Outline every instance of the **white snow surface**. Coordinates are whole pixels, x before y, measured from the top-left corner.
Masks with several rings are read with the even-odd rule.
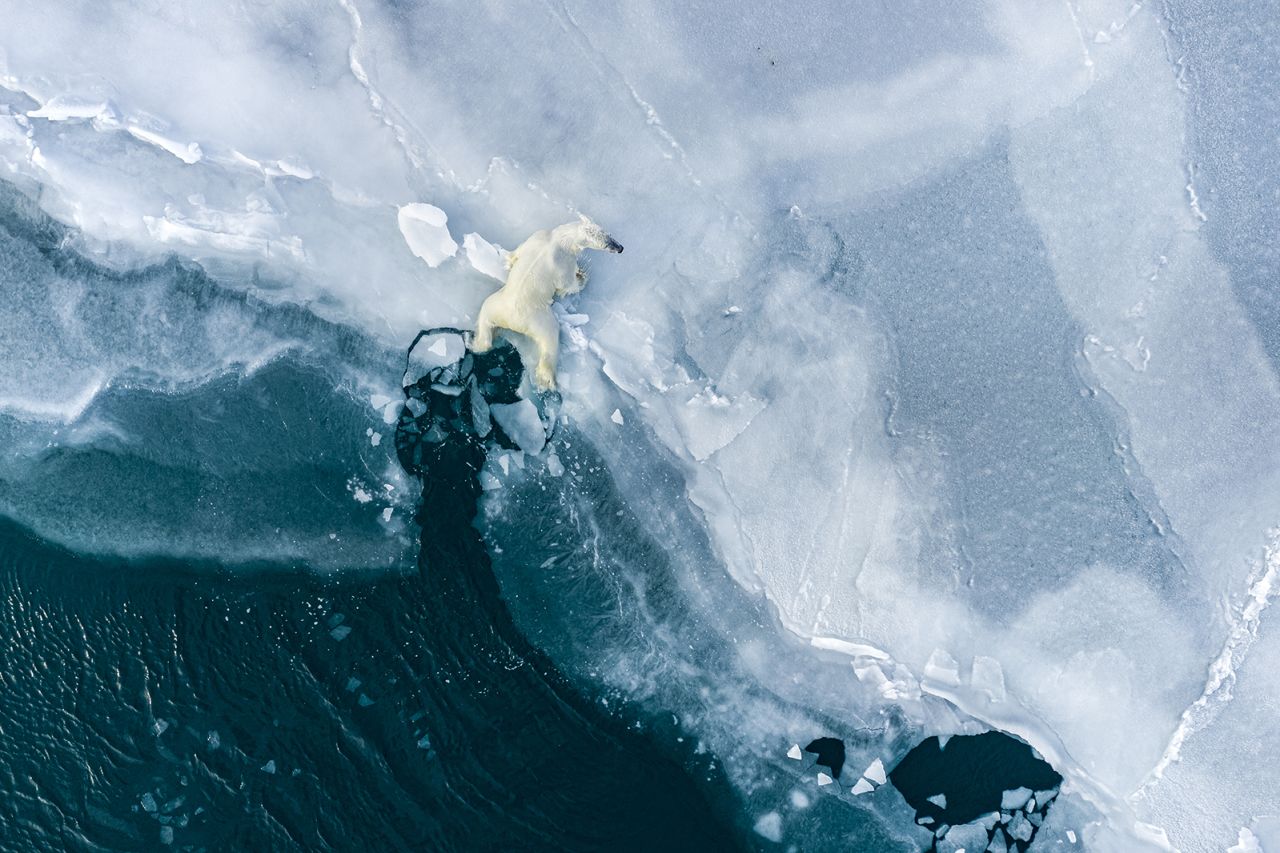
[[[1223,850],[1253,821],[1275,811],[1274,727],[1260,722],[1280,698],[1274,616],[1280,500],[1280,384],[1254,320],[1233,289],[1232,269],[1206,240],[1214,215],[1191,159],[1194,87],[1164,5],[1117,0],[1038,4],[991,0],[926,14],[892,3],[851,15],[821,1],[747,17],[700,3],[448,3],[425,10],[358,1],[281,0],[237,9],[189,0],[130,6],[0,2],[0,174],[74,231],[76,247],[108,267],[126,270],[171,254],[204,264],[221,282],[355,328],[393,349],[424,327],[468,323],[502,274],[502,246],[586,212],[628,247],[623,255],[597,257],[575,309],[591,316],[560,356],[564,416],[612,465],[618,488],[645,522],[646,472],[621,463],[620,431],[678,470],[726,573],[770,602],[780,624],[823,654],[848,654],[878,703],[937,698],[967,718],[1021,735],[1067,777],[1060,799],[1097,821],[1081,832],[1092,849]],[[38,363],[6,353],[0,410],[20,418],[72,425],[115,380],[190,382],[272,357],[272,344],[228,326],[225,350],[200,365],[128,354],[63,356],[78,293],[65,292],[35,321],[15,295],[3,320],[9,341],[54,341]],[[528,412],[510,412],[529,453],[543,449]],[[755,831],[781,837],[781,818],[768,813]]]

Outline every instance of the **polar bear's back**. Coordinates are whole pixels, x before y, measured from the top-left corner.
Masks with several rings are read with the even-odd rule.
[[[574,275],[576,265],[570,252],[560,251],[552,231],[543,230],[535,233],[517,247],[513,253],[505,289],[536,301],[550,303],[558,286]]]

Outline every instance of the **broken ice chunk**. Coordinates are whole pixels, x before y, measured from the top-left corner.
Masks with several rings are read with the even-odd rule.
[[[881,760],[877,757],[862,774],[867,778],[879,785],[884,785],[887,779],[884,767]]]
[[[563,465],[557,454],[553,452],[548,455],[546,462],[547,470],[550,475],[554,477],[559,477],[563,475],[565,470]]]
[[[1011,838],[1020,841],[1029,842],[1034,834],[1034,827],[1026,820],[1025,815],[1019,812],[1009,824],[1006,830]]]
[[[610,420],[617,425],[624,425],[624,419],[619,409],[615,408],[610,417]]]
[[[413,203],[400,207],[397,216],[399,228],[412,253],[423,260],[431,267],[437,267],[445,260],[455,255],[458,248],[447,227],[447,214],[439,208],[429,204]]]
[[[171,845],[174,839],[174,829],[170,826],[160,826],[159,835],[161,843],[165,845]]]
[[[470,410],[472,425],[476,433],[482,438],[487,436],[491,430],[491,410],[489,404],[472,378],[468,383]]]
[[[348,626],[344,625],[339,625],[330,631],[331,636],[337,641],[341,642],[350,634],[352,629]]]
[[[787,757],[788,757],[794,760],[802,760],[802,752],[798,744],[793,744],[787,753]]]
[[[535,405],[526,398],[510,404],[494,404],[490,406],[493,419],[521,450],[527,453],[538,454],[546,444],[546,434]]]
[[[947,808],[947,799],[944,793],[940,793],[929,797],[928,796],[927,801],[944,810]]]
[[[876,787],[864,777],[859,779],[859,780],[851,789],[851,793],[856,796],[873,791]]]
[[[942,649],[935,649],[926,664],[924,670],[925,678],[952,686],[958,686],[960,683],[958,663],[949,653]]]
[[[826,786],[832,784],[833,780],[830,776],[820,771],[817,775],[817,784],[820,786]]]
[[[1077,839],[1075,832],[1071,830],[1067,830],[1066,835],[1070,843],[1075,844]]]
[[[1002,796],[1001,807],[1002,811],[1013,811],[1021,809],[1027,802],[1032,795],[1032,791],[1025,787],[1020,787],[1015,789],[1005,791]]]
[[[269,760],[260,768],[262,772],[269,774],[275,774],[277,769],[275,761],[272,759]]]
[[[1006,697],[1006,693],[1002,669],[998,661],[994,658],[983,656],[974,656],[972,664],[971,683],[974,688],[986,694],[992,702],[1003,702]]]
[[[392,517],[393,513],[393,507],[387,507],[382,510],[381,516],[384,523],[389,523]]]
[[[476,233],[466,233],[462,244],[468,261],[474,269],[500,282],[505,282],[507,273],[506,266],[506,257],[508,253],[499,246],[489,242]]]
[[[760,817],[754,824],[754,831],[758,834],[767,839],[776,843],[781,841],[782,835],[782,827],[780,815],[776,812],[768,812]]]

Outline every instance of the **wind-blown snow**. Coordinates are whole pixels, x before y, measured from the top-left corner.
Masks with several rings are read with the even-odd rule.
[[[916,702],[943,699],[964,716],[1023,735],[1068,778],[1058,805],[1095,850],[1167,841],[1181,850],[1224,849],[1268,807],[1248,793],[1276,785],[1245,744],[1280,682],[1256,661],[1274,642],[1274,527],[1280,524],[1280,391],[1267,284],[1258,285],[1219,227],[1275,205],[1267,190],[1212,193],[1197,156],[1236,148],[1231,132],[1207,124],[1195,63],[1229,63],[1232,48],[1180,43],[1184,4],[985,2],[942,11],[909,5],[779,7],[736,16],[706,2],[391,5],[286,0],[237,12],[189,2],[83,13],[72,3],[0,5],[9,36],[0,38],[0,173],[72,230],[64,247],[121,271],[172,253],[204,265],[220,285],[350,326],[389,352],[427,326],[467,324],[503,275],[503,247],[585,212],[627,245],[626,254],[594,260],[588,286],[566,313],[560,380],[568,425],[601,454],[642,527],[663,527],[645,460],[675,467],[724,572],[771,602],[780,623],[823,655],[847,655],[846,690],[870,708],[901,702],[943,727]],[[299,339],[251,328],[236,314],[198,351],[140,350],[123,325],[95,339],[99,318],[69,274],[51,285],[8,260],[2,407],[14,419],[86,429],[93,400],[125,380],[164,392],[267,361]],[[401,367],[388,358],[385,377],[363,362],[352,385],[385,394]],[[108,286],[136,297],[144,286],[126,276]],[[1232,796],[1206,794],[1229,776]],[[1275,191],[1275,166],[1256,180]]]

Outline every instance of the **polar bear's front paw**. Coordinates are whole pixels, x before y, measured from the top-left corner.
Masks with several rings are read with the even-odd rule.
[[[535,371],[535,384],[538,389],[542,391],[552,391],[556,390],[556,384],[555,371],[551,366],[543,364],[539,364]]]

